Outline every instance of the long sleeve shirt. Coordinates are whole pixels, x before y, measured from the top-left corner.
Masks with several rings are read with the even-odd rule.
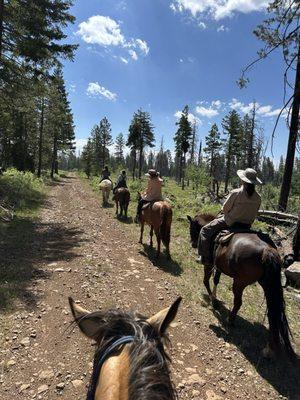
[[[231,191],[224,204],[223,205],[222,210],[224,214],[224,218],[227,225],[231,226],[235,223],[240,223],[247,224],[251,225],[254,221],[257,215],[259,208],[261,204],[261,197],[255,190],[251,197],[248,195],[243,185],[241,188]]]
[[[161,178],[157,177],[156,178],[152,178],[148,180],[148,185],[146,190],[143,194],[141,199],[148,201],[157,201],[162,200],[162,187],[163,181]]]

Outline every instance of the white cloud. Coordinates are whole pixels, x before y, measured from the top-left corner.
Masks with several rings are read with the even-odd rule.
[[[204,30],[208,27],[207,26],[203,21],[200,21],[198,24],[199,27]]]
[[[259,115],[263,117],[271,117],[278,116],[281,110],[280,108],[275,109],[274,110],[272,105],[267,105],[263,106],[258,103],[256,103],[256,111],[257,115]],[[238,100],[234,98],[233,98],[231,102],[229,102],[229,107],[236,110],[240,111],[245,114],[250,113],[253,109],[254,103],[252,102],[248,103],[250,104],[245,104]],[[287,114],[285,110],[282,114],[282,117],[286,117]]]
[[[86,21],[79,24],[79,29],[76,33],[87,43],[92,44],[96,44],[104,46],[117,46],[125,44],[125,38],[121,32],[119,24],[114,20],[106,16],[96,15],[91,17]]]
[[[213,107],[196,106],[196,113],[204,117],[211,118],[219,114],[218,110],[211,108]]]
[[[211,17],[216,20],[219,20],[223,18],[232,16],[235,12],[249,13],[255,11],[262,11],[268,6],[269,0],[172,0],[170,7],[173,11],[178,12],[190,12],[195,18],[202,14]]]
[[[123,63],[128,64],[129,61],[125,58],[124,57],[120,57],[120,59]]]
[[[104,87],[102,86],[97,82],[90,82],[88,85],[87,91],[87,95],[91,97],[96,97],[98,96],[103,97],[111,101],[115,101],[117,98],[117,94],[110,91]]]
[[[198,117],[191,113],[188,114],[188,119],[191,124],[193,124],[195,123],[199,125],[202,125],[202,122]],[[180,119],[182,115],[182,113],[181,111],[177,111],[174,113],[174,117],[177,119]]]
[[[137,54],[135,50],[129,49],[128,51],[130,56],[131,56],[132,59],[136,61],[137,59],[138,61],[138,57]]]
[[[223,25],[222,25],[217,28],[217,32],[228,32],[229,30],[229,28]]]
[[[141,50],[142,54],[147,55],[148,55],[149,51],[149,48],[146,42],[147,41],[144,41],[140,39],[136,39],[135,42],[138,48]]]
[[[91,17],[86,21],[79,24],[79,28],[76,34],[80,36],[86,43],[102,46],[106,48],[111,47],[126,49],[133,60],[138,60],[138,53],[143,56],[147,56],[149,52],[149,47],[146,41],[139,38],[134,38],[126,39],[121,30],[120,25],[118,22],[107,16],[96,15]],[[123,62],[124,57],[119,57]]]
[[[69,92],[74,93],[76,92],[76,84],[70,84],[69,88]]]

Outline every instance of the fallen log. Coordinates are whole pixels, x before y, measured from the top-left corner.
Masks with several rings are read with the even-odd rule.
[[[263,210],[259,210],[258,212],[258,216],[263,216],[273,218],[286,220],[290,219],[294,221],[298,221],[299,217],[299,216],[287,213],[277,211]]]

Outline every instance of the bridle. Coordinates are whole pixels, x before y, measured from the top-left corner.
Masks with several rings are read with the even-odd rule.
[[[123,336],[115,341],[104,350],[103,353],[98,355],[98,356],[99,357],[95,356],[93,367],[93,370],[91,379],[91,383],[89,388],[87,396],[87,400],[94,400],[98,378],[100,374],[101,369],[104,363],[107,359],[110,356],[118,349],[125,344],[131,343],[135,340],[134,336]]]

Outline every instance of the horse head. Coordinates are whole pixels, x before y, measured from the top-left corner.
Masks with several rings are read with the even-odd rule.
[[[196,215],[193,219],[191,216],[187,215],[187,218],[190,224],[190,237],[191,243],[193,248],[197,248],[199,235],[202,227],[213,220],[215,216],[211,214],[198,214],[200,215]]]
[[[164,340],[168,328],[176,316],[181,300],[180,296],[172,305],[149,318],[144,317],[134,312],[128,312],[117,310],[90,312],[77,305],[73,299],[69,298],[70,307],[75,321],[84,335],[96,342],[96,348],[93,371],[88,395],[88,399],[102,400],[107,398],[107,393],[113,394],[114,387],[118,387],[122,393],[127,393],[126,398],[133,398],[173,400],[177,399],[175,390],[170,378],[169,363],[169,358],[164,349]],[[119,399],[119,392],[109,397],[111,399]]]

